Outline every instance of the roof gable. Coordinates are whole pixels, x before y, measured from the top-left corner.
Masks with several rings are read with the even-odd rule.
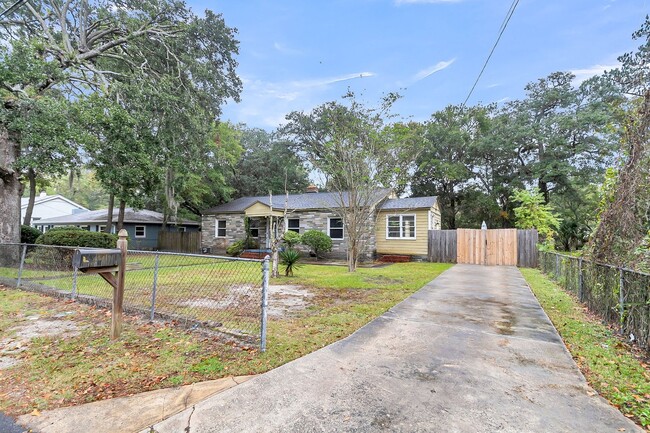
[[[34,206],[45,203],[51,201],[59,200],[79,209],[82,210],[88,211],[87,208],[73,201],[62,196],[57,194],[58,195],[46,196],[43,197],[39,196],[35,197]],[[26,209],[28,205],[29,201],[29,197],[21,197],[21,209]]]

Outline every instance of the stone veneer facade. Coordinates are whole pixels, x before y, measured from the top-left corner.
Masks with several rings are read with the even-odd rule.
[[[223,254],[228,246],[234,242],[245,238],[244,223],[244,214],[230,214],[203,215],[202,220],[202,247],[210,247],[213,254]],[[309,210],[302,212],[295,212],[287,215],[288,219],[300,218],[299,225],[300,235],[309,230],[318,230],[328,234],[328,218],[338,218],[337,214],[328,210]],[[360,256],[360,260],[370,260],[374,258],[376,249],[374,225],[368,228],[368,233],[364,251]],[[347,236],[344,232],[344,239],[332,239],[333,246],[332,251],[324,256],[328,258],[346,258],[347,248]],[[265,246],[266,218],[259,218],[259,235],[258,239],[261,249]],[[216,237],[216,220],[226,220],[226,237]],[[300,248],[303,252],[308,253],[307,248]]]

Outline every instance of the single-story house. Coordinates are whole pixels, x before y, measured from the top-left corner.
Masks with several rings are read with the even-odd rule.
[[[48,195],[42,191],[39,196],[35,197],[31,220],[29,225],[35,226],[38,221],[46,219],[71,215],[82,212],[87,212],[88,209],[60,195]],[[24,219],[29,200],[29,197],[21,197],[21,225]]]
[[[164,217],[162,213],[149,210],[136,210],[132,208],[125,208],[124,228],[129,234],[129,249],[152,250],[158,248],[158,234],[162,229]],[[44,219],[36,222],[36,227],[43,232],[58,226],[76,226],[91,231],[104,231],[107,223],[107,210],[97,210],[54,218]],[[200,230],[200,223],[193,221],[187,220],[169,221],[166,231],[175,232],[188,232]],[[113,211],[113,222],[111,233],[116,233],[116,225],[120,209],[116,207]]]
[[[332,237],[333,247],[329,257],[344,258],[347,252],[346,235],[342,219],[335,209],[339,208],[340,199],[337,193],[321,192],[314,186],[310,186],[304,194],[245,197],[240,198],[204,211],[202,217],[202,247],[218,254],[223,252],[229,245],[245,237],[245,217],[249,218],[249,228],[251,236],[257,239],[261,248],[270,247],[270,231],[275,221],[279,221],[283,216],[286,199],[287,215],[286,229],[302,234],[308,230],[319,230]],[[427,256],[428,238],[428,230],[441,228],[441,217],[436,197],[396,198],[389,189],[376,190],[373,200],[374,211],[371,220],[375,227],[368,227],[364,250],[361,255],[362,260],[372,259],[378,255],[390,255],[395,254],[422,257]]]

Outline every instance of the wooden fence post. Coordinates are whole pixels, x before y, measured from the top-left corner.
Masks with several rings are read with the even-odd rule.
[[[111,331],[111,339],[117,339],[121,335],[123,320],[123,302],[126,265],[126,260],[128,245],[127,239],[128,235],[127,230],[121,229],[118,234],[117,248],[121,250],[121,259],[117,277],[117,284],[114,288],[113,297]]]

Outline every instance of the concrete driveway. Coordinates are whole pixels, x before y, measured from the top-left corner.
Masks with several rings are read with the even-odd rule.
[[[552,325],[516,268],[456,265],[393,309],[345,339],[215,396],[154,426],[156,432],[376,432],[593,432],[642,431],[589,388]]]

